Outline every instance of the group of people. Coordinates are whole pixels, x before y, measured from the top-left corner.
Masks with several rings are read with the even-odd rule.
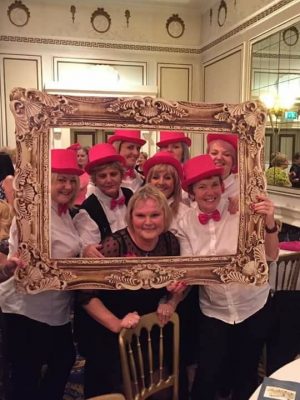
[[[225,391],[234,400],[247,400],[257,385],[257,367],[268,328],[270,301],[268,284],[259,287],[242,285],[238,283],[206,285],[188,287],[182,282],[176,282],[166,288],[130,291],[83,290],[72,292],[48,291],[33,295],[17,292],[14,285],[14,277],[8,278],[0,287],[0,304],[5,322],[6,350],[11,370],[11,399],[61,400],[68,377],[75,358],[74,335],[80,352],[85,358],[84,377],[84,390],[85,398],[107,393],[122,391],[118,346],[118,334],[121,329],[136,327],[142,314],[156,311],[161,322],[165,325],[174,311],[178,311],[181,324],[180,400],[213,400]],[[161,131],[158,152],[143,163],[142,174],[135,169],[142,147],[146,142],[137,130],[116,130],[107,143],[93,145],[88,153],[79,146],[51,150],[51,256],[55,258],[90,257],[212,256],[236,254],[239,233],[239,188],[237,152],[239,136],[232,134],[207,134],[207,153],[189,158],[191,139],[183,132]],[[252,206],[254,212],[265,218],[265,250],[268,260],[275,260],[278,254],[278,238],[272,202],[265,195],[260,195]],[[15,221],[10,230],[9,256],[16,256],[18,247],[18,237]],[[197,363],[197,370],[190,394],[187,376],[188,366]],[[70,323],[74,305],[74,322]]]

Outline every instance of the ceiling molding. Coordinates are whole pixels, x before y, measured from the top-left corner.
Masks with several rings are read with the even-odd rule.
[[[140,44],[131,44],[93,41],[89,40],[81,41],[83,40],[73,40],[33,37],[18,36],[0,35],[0,42],[17,42],[39,44],[83,47],[96,48],[104,48],[122,50],[124,50],[158,52],[163,52],[183,54],[193,54],[195,55],[200,54],[210,49],[233,36],[248,28],[252,25],[260,21],[276,12],[281,8],[296,0],[281,0],[281,1],[257,14],[223,35],[202,47],[191,47],[167,46]]]

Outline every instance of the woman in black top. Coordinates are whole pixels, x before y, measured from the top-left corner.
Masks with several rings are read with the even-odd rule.
[[[78,333],[79,349],[86,359],[84,380],[85,384],[85,398],[107,393],[121,391],[121,380],[118,341],[118,334],[122,328],[131,328],[136,326],[139,321],[141,315],[158,310],[160,300],[168,293],[164,287],[160,289],[106,291],[108,290],[86,290],[79,292],[78,301],[82,306],[77,319],[79,326]],[[175,236],[168,230],[171,220],[171,213],[165,197],[161,192],[147,184],[137,192],[129,201],[127,212],[127,228],[118,231],[103,240],[101,252],[105,257],[131,257],[178,256],[180,252],[179,244]],[[176,302],[176,297],[181,295],[174,294],[169,303]]]

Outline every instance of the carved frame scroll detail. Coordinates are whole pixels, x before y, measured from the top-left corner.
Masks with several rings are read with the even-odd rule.
[[[268,270],[264,252],[264,225],[262,217],[254,214],[250,205],[255,200],[257,194],[265,192],[265,182],[262,167],[262,151],[264,143],[264,132],[266,120],[266,111],[260,102],[252,101],[234,105],[179,102],[149,97],[114,98],[84,97],[52,95],[33,89],[15,88],[10,95],[10,106],[16,122],[17,163],[15,184],[16,194],[15,203],[17,224],[19,232],[19,246],[20,254],[27,264],[26,269],[17,271],[16,280],[20,289],[29,293],[36,293],[45,290],[69,290],[81,288],[127,289],[154,288],[165,286],[175,280],[183,280],[187,283],[225,283],[236,282],[259,285],[265,283],[268,277]],[[161,130],[177,129],[203,133],[214,132],[239,134],[240,212],[240,225],[237,254],[232,256],[139,258],[71,259],[51,259],[49,248],[50,235],[49,230],[49,155],[50,151],[49,138],[49,129],[55,127],[80,127],[129,128]]]

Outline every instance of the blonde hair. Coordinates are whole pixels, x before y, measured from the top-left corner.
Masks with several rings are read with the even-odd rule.
[[[121,175],[121,178],[123,178],[124,173],[124,169],[121,163],[117,161],[112,161],[114,162],[108,162],[104,164],[97,165],[91,169],[90,174],[92,182],[96,185],[96,174],[102,170],[108,167],[113,168],[119,171]]]
[[[76,187],[72,197],[71,198],[68,204],[67,203],[68,208],[72,208],[76,199],[80,188],[80,184],[79,177],[76,175],[69,174],[55,173],[52,172],[51,175],[51,182],[52,184],[56,182],[58,178],[58,176],[71,176],[75,178],[76,180]]]
[[[148,153],[143,151],[141,151],[140,154],[141,156],[142,154],[146,161],[148,158]]]
[[[289,162],[288,161],[287,156],[283,153],[278,152],[278,153],[274,154],[276,155],[271,159],[271,165],[274,167],[281,167],[279,166],[284,165]]]
[[[182,194],[181,183],[178,174],[176,170],[172,165],[166,164],[158,164],[151,167],[147,175],[146,182],[147,183],[151,184],[151,181],[154,175],[161,172],[166,173],[171,175],[174,181],[174,189],[172,195],[172,196],[174,200],[170,206],[173,216],[177,215],[179,209],[179,205],[182,200]]]
[[[13,217],[13,211],[11,206],[4,200],[0,200],[0,240],[7,239],[9,236],[9,232]]]
[[[151,199],[157,202],[158,206],[162,209],[164,217],[164,233],[169,229],[172,219],[172,213],[168,204],[166,198],[163,193],[153,186],[149,184],[147,184],[140,188],[130,199],[127,207],[126,218],[126,222],[130,230],[135,231],[132,222],[132,214],[135,206],[137,202],[141,200],[145,201]]]

